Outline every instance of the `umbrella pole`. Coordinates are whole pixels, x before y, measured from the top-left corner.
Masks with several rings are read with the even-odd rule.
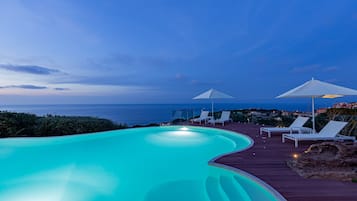
[[[212,106],[211,104],[212,109],[211,107],[212,111],[212,120],[214,120],[214,104],[212,100]]]
[[[312,97],[312,120],[313,132],[314,134],[316,130],[315,129],[315,114],[314,101],[314,97]]]

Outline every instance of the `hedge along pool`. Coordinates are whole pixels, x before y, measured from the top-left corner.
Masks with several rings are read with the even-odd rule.
[[[273,189],[253,176],[239,170],[229,168],[212,162],[213,158],[226,153],[244,150],[252,145],[252,140],[246,136],[223,130],[198,127],[168,126],[166,127],[156,127],[128,129],[81,135],[60,137],[32,138],[9,138],[0,140],[0,200],[13,201],[112,201],[116,200],[125,201],[225,201],[252,200],[285,200],[282,196]]]

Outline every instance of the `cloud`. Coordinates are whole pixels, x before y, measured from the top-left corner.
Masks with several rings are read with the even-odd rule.
[[[256,50],[257,49],[261,48],[263,46],[268,42],[270,41],[268,39],[264,39],[262,40],[257,42],[251,45],[250,46],[243,49],[240,49],[240,50],[233,53],[234,56],[241,56],[252,52]]]
[[[102,63],[107,64],[117,64],[128,65],[132,65],[138,62],[138,58],[125,54],[124,54],[119,53],[112,56],[102,59]]]
[[[29,85],[9,85],[5,86],[0,86],[0,89],[10,89],[14,88],[19,89],[23,89],[36,90],[49,89],[49,88],[45,86]],[[70,90],[69,88],[65,88],[57,87],[58,88],[53,88],[54,90],[59,91],[65,91]]]
[[[53,80],[49,83],[54,84],[73,84],[94,85],[127,85],[140,84],[133,77],[123,76],[116,76],[110,75],[112,76],[69,76],[65,78],[63,78],[59,80]]]
[[[0,64],[0,68],[3,69],[10,71],[24,73],[40,75],[47,75],[60,73],[60,71],[56,69],[53,69],[45,67],[33,65],[20,65],[4,64]]]
[[[88,58],[85,65],[96,69],[100,66],[100,69],[107,69],[112,70],[114,69],[119,70],[123,70],[131,72],[139,70],[155,68],[154,69],[160,68],[164,68],[168,67],[173,66],[178,63],[181,63],[191,58],[168,56],[152,56],[154,55],[146,56],[139,56],[127,54],[118,53],[102,58]]]
[[[212,81],[202,81],[194,79],[190,81],[191,86],[192,85],[196,85],[209,86],[215,86],[223,83],[221,82],[223,81],[218,80]]]
[[[54,90],[59,91],[67,91],[71,89],[67,88],[64,88],[56,87],[58,88],[54,88]]]
[[[306,73],[315,72],[319,70],[321,66],[321,64],[311,64],[313,65],[309,65],[298,67],[294,67],[291,71],[291,72],[296,73]]]
[[[337,71],[339,68],[335,66],[329,66],[331,67],[327,67],[323,69],[323,71],[328,72]]]
[[[28,85],[9,85],[7,86],[0,86],[0,89],[15,88],[26,89],[37,90],[42,89],[46,89],[49,87],[44,86]]]
[[[291,71],[291,72],[296,73],[306,73],[319,72],[323,72],[325,73],[337,71],[339,68],[336,66],[329,66],[325,67],[320,64],[311,64],[313,65],[309,65],[298,67],[294,67]]]

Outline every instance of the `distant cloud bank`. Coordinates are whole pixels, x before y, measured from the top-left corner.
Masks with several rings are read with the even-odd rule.
[[[71,89],[67,88],[61,88],[57,87],[59,88],[54,88],[54,90],[59,91],[67,91]]]
[[[10,71],[24,73],[40,75],[48,75],[53,74],[60,73],[60,71],[56,69],[53,69],[45,67],[34,65],[20,65],[4,64],[0,64],[0,68],[3,69]]]
[[[50,88],[45,86],[31,85],[9,85],[5,86],[0,86],[0,89],[9,89],[14,88],[21,89],[38,90],[46,89],[50,89]],[[53,90],[58,91],[67,91],[71,89],[69,88],[64,88],[56,87],[58,88],[53,88]]]
[[[0,89],[13,88],[28,89],[32,89],[36,90],[41,89],[46,89],[49,87],[44,86],[28,85],[10,85],[6,86],[0,86]]]

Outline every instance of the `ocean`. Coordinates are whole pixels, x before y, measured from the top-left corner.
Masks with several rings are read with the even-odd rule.
[[[56,115],[85,116],[89,116],[109,119],[117,123],[125,124],[130,126],[137,125],[143,125],[153,123],[167,122],[174,119],[181,114],[177,111],[183,111],[182,115],[186,117],[191,117],[194,115],[199,115],[201,109],[210,110],[212,106],[208,103],[196,104],[194,104],[73,104],[51,105],[6,105],[0,106],[0,110],[3,111],[19,112],[30,113],[38,115],[45,115],[49,114]],[[275,109],[291,111],[311,111],[311,104],[303,103],[297,103],[293,104],[289,103],[230,103],[217,103],[214,107],[215,111],[241,109],[255,108],[268,109]]]

